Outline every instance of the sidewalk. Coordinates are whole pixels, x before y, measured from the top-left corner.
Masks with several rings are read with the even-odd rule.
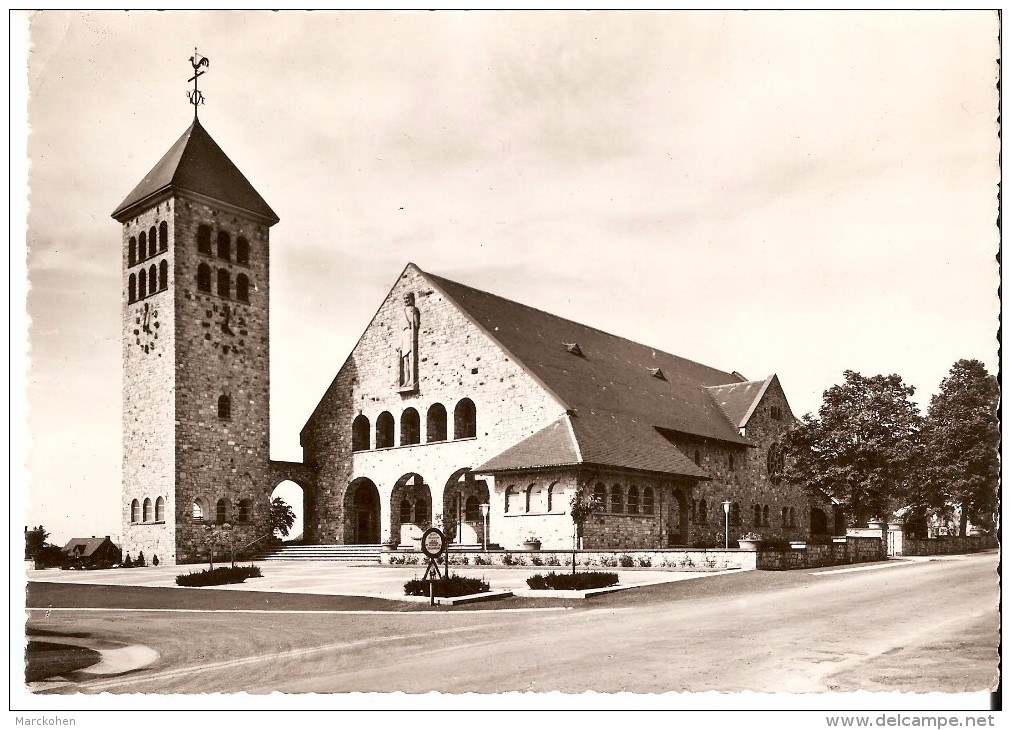
[[[245,583],[215,586],[214,590],[228,590],[320,595],[363,596],[396,600],[403,599],[403,582],[424,576],[424,566],[395,567],[351,566],[336,563],[293,561],[267,561],[258,563],[264,577],[248,579]],[[204,570],[205,564],[92,571],[26,570],[28,581],[53,583],[177,588],[181,590],[201,590],[190,588],[180,588],[175,585],[175,577],[179,574]],[[453,573],[487,580],[493,590],[510,590],[518,597],[528,594],[526,578],[539,572],[564,572],[566,568],[492,568],[471,566],[452,569]],[[617,569],[620,584],[626,586],[642,586],[732,574],[740,571],[717,572],[627,571]]]

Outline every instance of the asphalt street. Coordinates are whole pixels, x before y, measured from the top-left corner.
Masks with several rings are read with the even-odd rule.
[[[997,553],[809,571],[751,572],[646,587],[582,602],[504,602],[501,609],[350,613],[342,610],[258,609],[254,612],[177,609],[165,611],[108,608],[29,611],[28,630],[87,633],[95,637],[154,648],[159,660],[130,674],[54,684],[47,691],[63,693],[377,692],[625,691],[642,693],[718,691],[809,692],[869,690],[879,691],[960,692],[988,690],[997,675],[998,614]]]

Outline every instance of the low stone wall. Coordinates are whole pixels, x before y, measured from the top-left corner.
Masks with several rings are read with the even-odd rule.
[[[788,550],[759,550],[757,554],[757,569],[762,570],[788,570],[877,561],[886,559],[885,545],[880,537],[847,536],[834,538],[832,544],[795,544]]]
[[[961,536],[957,537],[943,537],[924,539],[903,538],[901,555],[912,556],[922,556],[948,554],[961,554],[977,552],[998,547],[995,536]]]
[[[730,569],[755,570],[757,555],[756,551],[713,549],[700,550],[696,549],[660,549],[617,551],[585,550],[575,551],[576,565],[584,567],[645,568],[676,571],[714,571]],[[450,549],[449,559],[450,565],[489,565],[543,567],[572,567],[573,551],[526,551],[522,550],[482,551],[459,551]],[[382,564],[392,564],[423,565],[427,559],[421,552],[409,549],[381,553]]]

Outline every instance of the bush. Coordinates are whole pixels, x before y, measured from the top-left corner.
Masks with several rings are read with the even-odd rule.
[[[527,579],[528,588],[535,590],[585,590],[612,586],[618,584],[618,574],[610,572],[580,572],[573,574],[551,572],[547,574],[536,574]]]
[[[545,565],[550,566],[560,566],[560,562],[558,556],[551,553],[545,560]]]
[[[526,564],[525,558],[522,556],[517,556],[507,552],[503,555],[502,564],[508,566],[521,566]]]
[[[190,587],[197,587],[241,583],[247,578],[261,577],[262,573],[258,566],[236,566],[216,568],[212,570],[205,570],[195,573],[181,574],[176,577],[176,585]]]
[[[143,551],[140,551],[137,559],[135,563],[135,567],[146,567],[146,563]]]
[[[474,556],[474,565],[490,565],[492,561],[490,559],[480,555]]]
[[[429,584],[432,583],[433,595],[437,597],[455,597],[490,591],[490,586],[485,580],[455,575],[447,579],[431,581],[413,579],[405,582],[404,587],[405,595],[418,596],[429,596]]]
[[[122,565],[123,568],[131,568],[135,566],[129,553],[127,553],[126,557]]]
[[[542,566],[544,563],[543,559],[537,555],[533,555],[531,558],[531,564],[534,566]]]
[[[631,556],[626,554],[623,554],[618,557],[618,566],[626,568],[633,567],[635,564],[635,562]]]
[[[643,556],[638,558],[638,567],[652,567],[652,562],[650,556]]]
[[[614,556],[603,556],[600,561],[601,566],[606,567],[618,567],[618,559]]]

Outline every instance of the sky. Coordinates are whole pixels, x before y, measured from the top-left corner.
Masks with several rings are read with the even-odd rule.
[[[282,220],[271,230],[271,456],[300,461],[299,431],[404,266],[411,260],[424,270],[752,379],[778,373],[796,415],[817,411],[824,390],[842,381],[844,370],[903,376],[923,409],[956,359],[975,358],[997,373],[997,18],[990,12],[337,13],[45,11],[30,16],[27,67],[28,172],[25,186],[27,298],[12,307],[26,313],[28,413],[17,413],[11,428],[27,430],[26,471],[11,487],[26,508],[11,524],[44,524],[58,543],[79,535],[119,535],[121,438],[120,229],[109,214],[190,124],[193,114],[186,97],[194,47],[210,59],[199,119]]]

